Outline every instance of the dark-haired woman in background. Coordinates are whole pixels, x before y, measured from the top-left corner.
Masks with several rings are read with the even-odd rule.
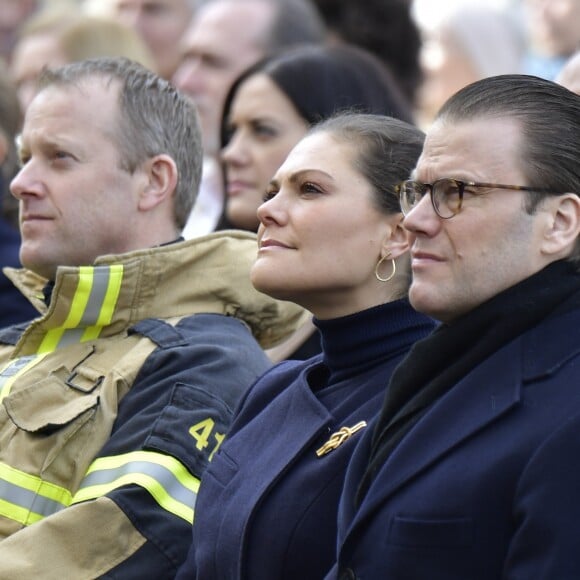
[[[394,186],[410,174],[422,149],[423,133],[407,123],[379,115],[342,115],[318,124],[292,151],[269,184],[265,202],[259,207],[258,258],[252,270],[252,282],[258,290],[284,300],[291,300],[311,311],[322,338],[322,354],[305,361],[286,361],[274,367],[253,385],[238,409],[227,437],[203,477],[196,505],[192,547],[187,560],[177,577],[218,580],[305,580],[322,578],[334,563],[338,501],[347,464],[362,430],[379,409],[392,371],[414,342],[430,333],[434,323],[411,308],[406,298],[410,279],[407,236],[402,227],[402,216]]]
[[[412,123],[412,115],[409,107],[388,70],[369,53],[348,45],[335,46],[307,46],[264,60],[244,72],[234,83],[226,99],[222,123],[222,160],[224,165],[227,196],[224,219],[218,228],[230,227],[256,231],[259,223],[256,211],[261,202],[268,182],[293,147],[306,133],[311,125],[343,111],[388,115]]]

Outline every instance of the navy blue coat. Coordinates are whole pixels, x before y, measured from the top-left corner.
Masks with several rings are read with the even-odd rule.
[[[367,430],[356,449],[348,472],[339,513],[339,563],[326,578],[358,578],[362,580],[486,580],[504,578],[523,580],[577,580],[580,576],[580,310],[546,320],[507,345],[473,370],[430,409],[401,442],[378,473],[359,508],[355,509],[353,499],[368,458],[371,429]]]
[[[0,217],[0,328],[3,328],[14,324],[31,320],[40,315],[32,305],[12,283],[1,270],[4,266],[16,267],[20,267],[19,255],[20,241],[20,236],[18,230],[12,227],[4,218]]]
[[[325,321],[321,328],[325,354],[303,362],[285,362],[265,374],[252,388],[237,411],[228,436],[204,474],[196,505],[192,547],[177,579],[232,580],[302,580],[322,578],[334,561],[336,550],[336,516],[347,464],[361,430],[333,451],[321,457],[315,453],[341,426],[351,427],[362,420],[370,421],[380,408],[390,373],[415,341],[427,335],[433,328],[432,321],[413,311],[406,301],[398,301],[334,321]]]

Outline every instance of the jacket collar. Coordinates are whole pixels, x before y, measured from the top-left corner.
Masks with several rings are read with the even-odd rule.
[[[6,269],[6,273],[43,315],[30,324],[17,346],[18,355],[48,352],[66,344],[117,334],[143,319],[180,317],[197,313],[217,313],[236,317],[247,323],[256,338],[265,349],[289,335],[308,316],[303,309],[290,303],[277,301],[255,290],[250,283],[249,272],[256,255],[256,238],[254,234],[238,231],[216,233],[187,241],[122,254],[99,257],[91,267],[58,267],[51,300],[47,308],[42,299],[42,289],[48,281],[27,270]]]

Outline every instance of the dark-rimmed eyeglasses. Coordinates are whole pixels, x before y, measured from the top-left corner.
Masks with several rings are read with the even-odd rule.
[[[435,181],[431,184],[410,180],[404,181],[396,186],[395,190],[399,193],[402,212],[406,216],[419,202],[427,193],[431,193],[431,200],[433,208],[437,215],[443,219],[450,219],[461,211],[466,190],[479,188],[486,189],[502,189],[543,193],[555,193],[551,190],[525,186],[463,181],[451,178],[443,178]],[[484,195],[489,192],[478,193],[472,192],[476,195]]]

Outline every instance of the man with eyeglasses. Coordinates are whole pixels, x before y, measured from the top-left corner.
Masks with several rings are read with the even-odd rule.
[[[409,297],[414,308],[441,321],[439,328],[429,337],[417,343],[392,376],[378,420],[362,439],[349,467],[339,515],[338,562],[326,578],[385,578],[413,580],[564,579],[580,578],[580,460],[580,97],[549,81],[521,74],[487,78],[462,89],[444,105],[430,129],[411,181],[399,185],[405,226],[410,237],[413,280]]]

